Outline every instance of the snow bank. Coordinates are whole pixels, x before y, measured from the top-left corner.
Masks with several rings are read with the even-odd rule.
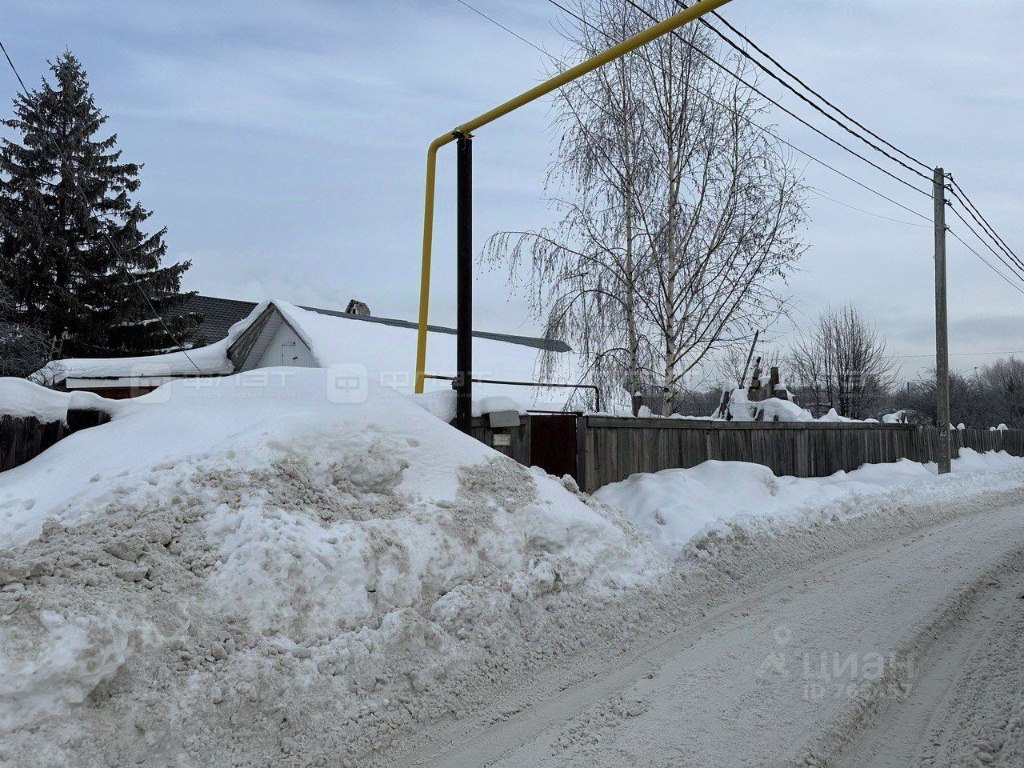
[[[52,390],[25,379],[0,377],[0,415],[26,418],[31,417],[44,423],[65,422],[68,408],[87,410],[103,410],[111,413],[119,408],[119,403],[88,392],[69,393]]]
[[[45,423],[65,420],[69,396],[43,387],[24,379],[12,378],[0,378],[0,415],[19,417],[33,417]]]
[[[664,574],[666,564],[618,513],[589,501],[543,473],[528,470],[447,426],[406,398],[370,384],[359,402],[332,403],[325,370],[270,369],[217,380],[182,380],[141,398],[105,425],[78,432],[28,463],[0,477],[0,651],[0,764],[25,766],[149,764],[191,766],[290,764],[290,755],[303,754],[302,764],[351,763],[396,730],[449,711],[495,670],[519,666],[558,646],[558,627],[569,615]]]
[[[827,478],[776,477],[768,467],[747,463],[710,461],[690,469],[671,469],[651,474],[639,474],[597,490],[595,498],[618,509],[640,529],[646,532],[660,552],[673,561],[695,540],[703,536],[754,527],[805,526],[816,524],[825,516],[840,520],[870,511],[870,501],[898,489],[931,495],[945,501],[970,492],[1019,486],[1020,471],[1024,470],[1024,458],[1012,457],[1004,452],[980,454],[970,449],[961,449],[961,458],[953,461],[953,475],[936,476],[935,465],[923,465],[906,460],[891,464],[868,465],[851,472],[839,472]]]

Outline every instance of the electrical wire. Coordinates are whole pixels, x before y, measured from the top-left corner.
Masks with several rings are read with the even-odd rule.
[[[460,4],[476,14],[502,29],[509,34],[538,51],[546,56],[550,56],[547,51],[521,35],[499,21],[480,10],[464,0],[455,0]]]
[[[831,202],[861,213],[891,222],[918,228],[932,228],[932,224],[920,224],[913,222],[908,222],[900,219],[896,219],[872,212],[852,205],[836,199],[830,196],[822,190],[812,186],[806,187],[816,195]]]
[[[1001,253],[991,246],[988,240],[977,231],[957,209],[952,203],[947,201],[947,206],[968,230],[1008,269],[1013,276],[1024,281],[1024,270],[1010,261]]]
[[[778,109],[818,135],[877,170],[927,198],[932,197],[930,193],[914,185],[857,152],[838,139],[829,135],[816,126],[811,124],[749,81],[732,71],[716,58],[706,51],[702,50],[674,30],[671,34],[678,40],[688,46],[694,52],[706,59],[716,67],[744,86],[760,96]],[[633,0],[625,1],[656,23],[659,18]],[[921,172],[910,168],[913,173],[924,176]],[[579,15],[572,13],[577,19],[583,20]],[[905,166],[901,161],[895,161]]]
[[[948,232],[966,248],[1003,280],[1014,289],[1024,295],[1024,290],[1009,278],[1007,277],[989,261],[982,256],[979,252],[972,247],[951,228],[947,228]]]
[[[1024,263],[995,230],[962,188],[953,178],[952,174],[948,174],[952,186],[951,195],[955,197],[981,228],[985,231],[1007,256],[1011,258],[1024,269]]]
[[[749,124],[772,137],[776,141],[784,145],[813,162],[873,194],[883,200],[928,223],[914,226],[931,227],[931,219],[842,171],[814,155],[788,141],[735,108],[716,99],[710,94],[699,89],[694,89],[699,93],[720,107],[729,111]],[[548,56],[564,66],[558,59],[518,33],[485,14],[480,15],[506,32]],[[553,5],[595,31],[602,32],[556,0],[547,0]],[[885,219],[886,217],[846,205],[855,210]],[[477,10],[461,0],[456,0],[472,10]],[[888,219],[893,222],[911,224],[895,219]],[[838,200],[832,201],[846,206]]]
[[[188,361],[200,375],[206,375],[204,371],[199,367],[188,353],[187,349],[180,341],[157,310],[151,299],[133,273],[124,266],[124,258],[123,253],[104,230],[99,232],[109,248],[114,251],[121,269],[130,279],[145,301],[154,317],[167,335],[179,349]],[[3,52],[12,70],[22,87],[23,96],[27,99],[31,97],[18,71],[1,41],[0,48]],[[74,176],[69,173],[68,177],[71,181],[74,189],[78,194],[85,205],[91,209],[92,207]],[[83,264],[79,262],[80,267],[85,268]]]
[[[870,187],[784,139],[734,108],[724,104],[705,92],[697,91],[721,107],[731,111],[799,154],[917,217],[928,223],[920,224],[896,219],[862,209],[833,198],[820,189],[809,187],[811,192],[832,202],[867,215],[895,223],[922,228],[930,228],[935,225],[929,218]],[[715,17],[796,82],[849,121],[906,158],[929,171],[929,166],[872,131],[863,125],[811,87],[717,13],[713,12]],[[825,116],[905,168],[927,180],[931,179],[894,158],[848,128],[797,92],[712,25],[702,18],[702,22],[728,44]],[[953,194],[988,235],[1023,268],[1016,256],[990,225],[950,173],[950,181],[959,195]],[[786,109],[681,37],[694,50],[700,53],[745,85],[801,122],[858,157],[859,155],[794,115]],[[1012,288],[1024,294],[1024,290],[969,245],[952,229],[948,228],[949,233],[991,270]],[[494,19],[478,11],[463,0],[458,1],[515,37],[548,56],[546,51]],[[556,0],[547,0],[554,6],[594,31],[608,35]],[[954,213],[974,235],[998,257],[998,253],[950,206]],[[657,21],[655,17],[631,0],[625,1],[652,20]],[[1006,353],[951,353],[951,355],[987,355],[1024,353],[1019,351]],[[1018,278],[1023,278],[1013,267],[1000,257],[1000,261]],[[928,357],[932,355],[905,355],[901,358]],[[907,185],[906,182],[879,168],[883,172]],[[931,197],[928,193],[909,185],[914,190]],[[673,0],[682,7],[688,7],[680,0]],[[877,169],[875,164],[861,157]]]
[[[0,40],[0,47],[8,63],[19,83],[23,91],[27,92],[27,88],[5,47]]]
[[[733,25],[722,14],[712,10],[711,15],[803,88],[844,118],[900,155],[928,171],[928,176],[907,165],[869,141],[815,104],[759,61],[746,50],[710,23],[706,17],[700,17],[700,22],[740,54],[824,116],[877,151],[883,154],[912,172],[928,180],[933,167],[916,158],[859,122],[803,80]],[[675,4],[685,9],[691,7],[681,0],[673,0]]]
[[[949,357],[958,356],[998,356],[1007,355],[1024,354],[1024,350],[1013,350],[1009,351],[989,352],[954,352],[948,353]],[[901,359],[926,358],[934,358],[936,353],[927,353],[928,354],[892,355]]]
[[[721,108],[730,112],[789,148],[813,162],[903,210],[927,222],[931,222],[930,218],[897,201],[865,183],[860,181],[807,151],[799,147],[758,123],[749,116],[730,105],[723,103],[707,92],[694,87],[694,90]],[[557,0],[546,0],[548,2],[590,29],[607,37],[607,33],[592,24]],[[916,191],[929,197],[930,195],[912,186],[908,185]],[[892,177],[906,185],[908,183],[897,177]],[[886,175],[893,176],[887,171],[881,169]],[[835,141],[826,135],[833,142]]]

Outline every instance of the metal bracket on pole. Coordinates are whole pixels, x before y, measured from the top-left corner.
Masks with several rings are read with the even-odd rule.
[[[942,168],[935,168],[933,179],[935,256],[936,360],[938,451],[937,462],[939,475],[951,473],[951,447],[950,428],[948,338],[947,309],[946,258],[945,187],[945,175]]]
[[[467,434],[471,434],[472,414],[472,309],[473,287],[472,200],[472,135],[460,132],[457,136],[457,357],[456,402],[456,428]]]

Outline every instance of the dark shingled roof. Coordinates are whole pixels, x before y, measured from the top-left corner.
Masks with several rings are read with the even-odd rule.
[[[247,317],[258,304],[253,302],[198,295],[189,297],[184,303],[180,311],[201,315],[202,319],[195,331],[197,347],[207,345],[225,338],[231,326]],[[473,337],[495,340],[548,351],[565,352],[572,350],[564,341],[559,340],[477,331],[473,331]],[[341,311],[312,307],[301,307],[308,310],[348,320],[367,322],[412,329],[418,327],[415,322],[402,320],[346,313]],[[428,325],[430,332],[456,335],[455,329],[433,325]]]

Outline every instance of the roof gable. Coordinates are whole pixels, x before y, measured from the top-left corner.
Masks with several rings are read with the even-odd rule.
[[[226,338],[231,326],[249,317],[258,304],[253,302],[198,295],[188,298],[182,305],[181,312],[199,314],[203,318],[196,330],[199,346],[205,346]],[[568,352],[572,349],[562,340],[473,330],[474,338],[488,339],[552,352]],[[404,320],[372,316],[314,307],[302,306],[299,308],[324,315],[361,322],[373,323],[395,327],[414,329],[419,326],[416,322]],[[429,332],[456,336],[456,329],[432,324],[428,326]]]

